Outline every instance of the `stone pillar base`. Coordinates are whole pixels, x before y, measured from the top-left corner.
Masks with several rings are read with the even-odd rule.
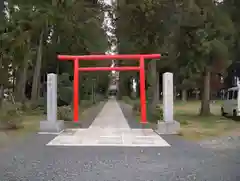
[[[62,120],[54,121],[56,122],[49,121],[43,120],[45,121],[41,121],[40,124],[40,132],[46,132],[57,133],[61,132],[64,128],[64,121]]]
[[[180,130],[180,123],[176,121],[166,122],[160,122],[160,120],[158,123],[158,127],[156,131],[159,134],[178,134]]]

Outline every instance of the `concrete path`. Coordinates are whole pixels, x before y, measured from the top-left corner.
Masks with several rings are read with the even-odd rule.
[[[130,128],[127,121],[124,116],[120,107],[115,99],[110,99],[105,105],[102,110],[95,119],[90,127],[91,128],[121,128],[130,129]]]
[[[61,134],[56,137],[46,145],[50,146],[113,146],[136,147],[166,147],[170,146],[168,143],[151,129],[131,129],[120,108],[116,100],[110,99],[105,105],[102,110],[95,119],[88,129],[67,129]]]

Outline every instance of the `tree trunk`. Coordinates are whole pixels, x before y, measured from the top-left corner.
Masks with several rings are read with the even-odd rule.
[[[128,85],[126,83],[129,79],[129,75],[128,77],[125,73],[124,75],[124,72],[120,72],[119,88],[118,96],[120,99],[124,96],[128,96],[128,90],[129,92],[128,88]]]
[[[173,86],[173,100],[176,101],[177,97],[177,87],[175,86]]]
[[[41,76],[39,76],[39,81],[38,79],[39,84],[37,92],[37,94],[40,98],[41,97],[43,96],[42,91],[42,86],[43,86],[41,82]]]
[[[27,77],[28,67],[28,63],[30,56],[29,58],[30,52],[30,38],[28,42],[28,47],[25,54],[23,62],[20,67],[20,68],[17,72],[17,76],[18,76],[16,84],[17,84],[16,87],[16,91],[15,95],[16,101],[22,102],[23,104],[26,99],[25,93],[26,87]]]
[[[16,78],[16,72],[17,72],[15,68],[13,71],[13,76],[12,87],[12,91],[14,94],[15,90]]]
[[[3,84],[0,83],[0,108],[1,108],[4,97],[2,96],[4,96],[4,92],[2,91],[4,91],[4,87]],[[2,56],[0,56],[0,71],[2,68],[2,63],[3,59],[2,61]]]
[[[1,109],[4,98],[4,86],[2,85],[0,85],[0,107]]]
[[[199,90],[196,90],[195,96],[196,100],[199,100]]]
[[[156,62],[157,64],[156,60],[151,60],[150,63],[150,73],[149,71],[150,75],[149,80],[150,86],[150,94],[149,92],[150,99],[151,109],[154,110],[155,110],[156,106],[157,105],[159,100],[158,99],[158,95],[159,95],[157,87],[157,77]]]
[[[15,70],[15,79],[13,87],[14,85],[14,96],[16,101],[18,101],[19,93],[19,86],[20,82],[21,70],[22,68],[21,67],[17,67]]]
[[[160,87],[159,83],[160,85],[159,78],[159,73],[157,70],[156,83],[156,95],[157,103],[159,103],[160,97]]]
[[[25,93],[26,88],[27,74],[28,64],[28,60],[26,57],[21,68],[21,71],[20,78],[19,82],[17,86],[17,95],[16,100],[23,103],[24,102],[26,98]]]
[[[210,114],[210,72],[207,68],[204,70],[203,81],[202,93],[201,104],[201,108],[200,115],[205,116],[211,115]]]
[[[39,91],[40,81],[40,77],[42,61],[42,51],[43,35],[43,30],[40,35],[39,42],[38,50],[37,53],[37,57],[34,71],[32,87],[31,97],[31,101],[36,102],[39,97]]]
[[[181,94],[182,100],[182,101],[186,102],[187,100],[187,90],[185,89],[182,90],[182,96]]]

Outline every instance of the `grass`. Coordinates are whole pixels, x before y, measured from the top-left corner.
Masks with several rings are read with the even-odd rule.
[[[38,131],[39,127],[39,123],[40,121],[45,119],[45,118],[44,114],[40,111],[36,111],[38,112],[28,112],[24,113],[23,118],[23,128],[11,130],[0,130],[0,147],[3,147],[17,140],[22,139],[27,135],[30,133],[35,133]]]
[[[227,135],[236,134],[239,132],[240,128],[240,122],[235,121],[230,118],[224,117],[221,116],[220,108],[221,104],[221,102],[219,101],[211,104],[211,111],[212,115],[210,116],[205,117],[199,116],[200,105],[200,101],[191,101],[193,102],[181,103],[175,103],[175,119],[181,123],[181,128],[180,135],[187,139],[194,140],[199,140],[211,137],[217,137],[223,135]]]
[[[216,101],[213,103],[211,103],[211,115],[205,117],[199,116],[200,107],[201,105],[200,101],[187,101],[189,102],[176,101],[174,104],[174,119],[180,122],[181,128],[179,135],[186,139],[190,140],[194,140],[196,141],[209,138],[218,137],[224,135],[240,135],[240,122],[232,120],[231,118],[223,117],[222,118],[220,110],[222,101]],[[132,105],[139,100],[130,100],[125,97],[124,101]],[[153,128],[157,126],[151,123],[149,126]],[[136,119],[140,121],[140,117],[138,114]]]
[[[20,137],[23,137],[29,133],[36,133],[39,129],[39,124],[41,120],[46,120],[46,115],[43,113],[45,112],[40,110],[37,110],[33,111],[28,111],[23,114],[23,128],[11,130],[0,130],[0,146],[2,142],[6,142],[3,140],[6,140],[10,138],[13,139]],[[94,105],[90,104],[87,104],[85,100],[85,104],[80,106],[79,110],[79,118],[84,117],[84,112],[90,107]],[[66,126],[70,125],[72,127],[79,127],[79,123],[73,123],[73,121],[65,121]],[[98,104],[97,102],[96,104]]]
[[[191,140],[199,140],[211,137],[217,137],[223,135],[230,135],[235,134],[240,135],[240,122],[235,121],[229,118],[223,117],[220,114],[220,110],[221,100],[211,104],[211,110],[212,116],[203,117],[199,116],[200,101],[189,101],[185,103],[178,101],[180,102],[175,102],[174,106],[175,114],[174,113],[175,120],[179,121],[181,125],[181,130],[179,135],[186,139]],[[25,126],[21,129],[13,130],[8,130],[6,131],[0,130],[0,147],[14,140],[24,138],[28,134],[37,132],[39,128],[39,122],[45,119],[44,115],[40,110],[35,112],[28,112],[24,114],[23,125]],[[130,104],[132,104],[137,101],[126,100]],[[157,126],[153,124],[147,125],[152,128]],[[137,115],[136,119],[140,121],[140,115]],[[79,115],[84,117],[84,113]],[[80,125],[76,125],[77,127]]]

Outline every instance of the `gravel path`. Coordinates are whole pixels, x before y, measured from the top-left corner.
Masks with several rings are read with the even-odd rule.
[[[191,181],[195,180],[204,181],[236,181],[240,180],[240,175],[239,171],[240,165],[240,158],[239,149],[228,152],[217,153],[205,148],[201,148],[199,145],[183,141],[173,136],[165,136],[165,139],[173,145],[169,148],[144,148],[88,147],[48,147],[44,145],[54,137],[47,135],[32,135],[25,142],[8,149],[0,151],[0,181],[46,181],[50,180],[65,181],[120,181],[140,181],[153,180],[160,181],[184,180]]]
[[[171,144],[171,147],[151,148],[103,147],[50,147],[45,145],[55,137],[52,135],[41,135],[33,134],[24,140],[5,149],[0,149],[0,181],[92,181],[195,181],[240,181],[240,147],[235,147],[231,149],[212,149],[212,147],[206,146],[211,144],[200,144],[184,141],[180,137],[174,136],[162,136],[167,142]],[[136,123],[131,124],[136,127]]]
[[[205,148],[210,148],[216,150],[225,150],[240,149],[240,136],[221,136],[223,137],[212,139],[206,140],[199,142],[200,145]]]

